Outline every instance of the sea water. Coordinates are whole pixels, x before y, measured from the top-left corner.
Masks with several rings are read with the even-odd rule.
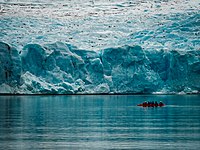
[[[87,149],[171,149],[200,149],[200,95],[156,95],[135,96],[127,95],[80,95],[78,96],[0,96],[0,149]],[[162,101],[167,105],[163,107],[148,107],[144,108],[136,105],[145,101]]]

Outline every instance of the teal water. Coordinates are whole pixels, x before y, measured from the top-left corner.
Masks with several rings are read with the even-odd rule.
[[[97,95],[95,96],[92,95],[88,96],[0,96],[0,149],[76,149],[143,149],[200,149],[200,96],[196,95],[174,96],[170,95],[166,96],[163,95],[159,96],[128,96],[124,95],[116,96]],[[166,105],[165,107],[151,108],[146,108],[135,106],[140,103],[146,100],[153,101],[157,100],[158,101],[162,100]]]

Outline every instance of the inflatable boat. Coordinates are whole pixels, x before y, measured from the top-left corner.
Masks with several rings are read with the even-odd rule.
[[[139,104],[136,106],[149,107],[162,107],[166,105],[162,103],[156,104],[147,104],[141,103],[143,104]]]

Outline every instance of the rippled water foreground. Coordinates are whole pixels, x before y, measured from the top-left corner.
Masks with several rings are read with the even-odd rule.
[[[99,95],[97,96],[0,96],[0,147],[3,149],[200,149],[200,96],[195,95],[187,96],[103,96]],[[135,106],[140,103],[146,100],[153,101],[158,101],[162,100],[166,105],[165,107],[151,108],[152,107],[146,108]]]

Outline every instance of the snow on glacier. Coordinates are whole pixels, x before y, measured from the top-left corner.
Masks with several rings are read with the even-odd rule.
[[[178,0],[146,1],[137,0],[133,1],[124,0],[120,1],[88,1],[84,0],[71,2],[67,0],[52,1],[16,0],[4,1],[6,0],[0,0],[0,85],[0,93],[48,94],[109,93],[199,93],[200,89],[200,18],[199,10],[200,6],[198,0],[186,0],[182,1]]]

